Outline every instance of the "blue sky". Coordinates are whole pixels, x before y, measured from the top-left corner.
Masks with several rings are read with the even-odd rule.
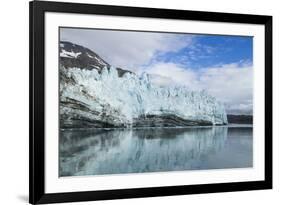
[[[168,86],[172,84],[187,86],[190,90],[205,90],[224,103],[228,113],[237,114],[252,114],[253,84],[253,38],[245,36],[234,36],[212,35],[145,32],[104,30],[88,29],[61,28],[60,33],[61,40],[64,40],[84,46],[94,51],[110,64],[114,66],[130,70],[138,74],[145,72],[150,74],[152,82],[161,86]]]
[[[216,66],[233,63],[246,64],[244,63],[252,64],[253,54],[253,44],[252,37],[243,36],[232,36],[210,35],[193,35],[193,45],[189,45],[177,51],[167,52],[157,52],[152,60],[148,65],[156,61],[167,62],[179,63],[185,65],[189,68],[196,69],[207,68],[212,66]],[[186,35],[187,38],[191,35]]]

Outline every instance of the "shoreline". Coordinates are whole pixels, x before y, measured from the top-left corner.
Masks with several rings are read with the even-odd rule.
[[[203,128],[216,128],[220,127],[237,128],[253,128],[253,124],[229,124],[227,125],[221,125],[203,126],[184,126],[166,127],[131,127],[125,128],[127,127],[113,128],[59,128],[60,131],[75,131],[82,130],[80,131],[87,130],[103,130],[107,131],[112,130],[134,130],[151,129],[186,129]]]

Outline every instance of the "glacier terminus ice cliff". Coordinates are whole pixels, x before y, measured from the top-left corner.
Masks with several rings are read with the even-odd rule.
[[[112,66],[91,50],[81,46],[68,42],[62,41],[60,44],[60,66],[59,70],[60,76],[60,128],[106,128],[139,127],[166,127],[189,126],[222,125],[227,124],[227,115],[223,104],[205,91],[193,91],[183,86],[161,86],[153,83],[150,78],[150,75],[146,73],[139,75],[125,69]]]

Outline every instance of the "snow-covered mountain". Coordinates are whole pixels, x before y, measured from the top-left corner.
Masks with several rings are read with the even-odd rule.
[[[100,73],[102,69],[106,66],[107,67],[111,66],[98,55],[89,49],[79,45],[71,43],[72,42],[61,41],[60,44],[60,64],[65,68],[72,68],[74,67],[83,69],[87,70],[91,70],[95,69],[96,70]],[[116,68],[120,77],[125,73],[130,71],[119,68]]]
[[[165,87],[156,85],[152,83],[148,74],[144,73],[140,76],[130,71],[113,67],[92,51],[84,47],[67,42],[60,42],[60,124],[62,128],[78,128],[123,127],[174,126],[209,125],[218,125],[227,124],[227,116],[223,104],[219,102],[205,91],[198,92],[190,91],[186,87],[174,86]]]

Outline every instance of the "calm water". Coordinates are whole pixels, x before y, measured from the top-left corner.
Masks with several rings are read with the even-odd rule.
[[[156,128],[134,129],[90,130],[65,130],[61,131],[59,152],[60,170],[60,176],[87,175],[109,174],[132,173],[163,171],[193,170],[212,169],[252,167],[252,157],[253,153],[252,144],[252,127],[246,126],[237,127],[225,126],[223,127],[204,127],[182,128]]]

